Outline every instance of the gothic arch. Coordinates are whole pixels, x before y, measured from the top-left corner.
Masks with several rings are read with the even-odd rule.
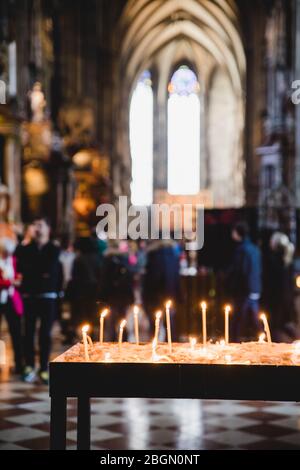
[[[195,68],[201,77],[204,105],[209,105],[208,95],[205,95],[210,81],[212,72],[216,67],[221,70],[227,75],[235,101],[236,117],[240,122],[244,123],[244,86],[246,62],[243,45],[239,29],[239,13],[235,1],[225,0],[129,0],[124,10],[120,23],[120,29],[121,45],[119,67],[122,80],[119,90],[119,114],[117,140],[117,155],[123,162],[127,174],[130,174],[130,150],[128,132],[128,113],[130,98],[136,82],[143,70],[153,68],[158,70],[157,92],[164,89],[166,78],[179,60],[185,61],[184,52],[187,61],[195,63]],[[209,182],[209,166],[205,160],[201,165],[201,177],[202,185]],[[236,170],[242,172],[241,156],[241,146],[236,146],[236,154],[234,161],[239,161]],[[162,142],[156,146],[162,160],[166,161],[165,146]],[[209,159],[209,152],[207,141],[203,139],[201,152]],[[157,120],[163,124],[163,110],[158,110]],[[238,126],[240,134],[238,141],[242,140],[243,125]],[[123,190],[128,191],[130,182],[126,180]],[[243,204],[243,194],[234,205]],[[207,138],[207,128],[203,133]],[[180,56],[179,50],[184,51]],[[240,174],[240,180],[244,177]]]

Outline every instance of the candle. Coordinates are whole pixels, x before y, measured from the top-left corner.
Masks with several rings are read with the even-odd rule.
[[[169,353],[172,353],[172,345],[171,330],[170,313],[170,309],[172,305],[172,302],[169,300],[166,304],[166,319],[167,335],[167,339],[168,343]]]
[[[108,311],[110,310],[106,309],[104,310],[103,310],[100,316],[100,325],[99,340],[100,344],[103,344],[104,336],[104,320],[107,315],[110,312]]]
[[[139,308],[138,306],[134,306],[134,311],[133,309],[134,315],[134,326],[135,332],[136,344],[139,345],[139,312]]]
[[[84,350],[85,360],[88,361],[89,361],[88,347],[87,332],[89,329],[89,325],[84,325],[82,329],[82,334],[83,338]]]
[[[159,339],[159,335],[160,321],[162,314],[162,312],[161,311],[157,311],[155,317],[155,333],[154,337],[157,343],[158,343]]]
[[[197,341],[196,338],[190,338],[190,347],[192,352],[196,351],[195,350],[196,345]]]
[[[206,317],[207,306],[206,302],[201,302],[202,318],[202,328],[203,342],[203,346],[206,346],[207,340],[207,334]]]
[[[272,342],[270,330],[267,318],[265,314],[263,312],[260,317],[263,323],[265,332],[267,337],[267,340],[268,344],[272,344]]]
[[[118,340],[119,346],[120,351],[122,347],[123,336],[123,332],[125,327],[127,323],[126,320],[122,320],[124,321],[121,321],[120,325],[119,334],[119,342]]]
[[[87,334],[87,338],[89,346],[93,348],[93,342],[90,336],[88,335]]]
[[[231,307],[232,306],[228,305],[226,306],[225,307],[225,343],[228,344],[229,344],[229,315],[231,311]]]

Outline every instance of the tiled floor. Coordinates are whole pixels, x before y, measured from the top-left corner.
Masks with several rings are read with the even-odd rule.
[[[263,449],[267,450],[278,449],[283,450],[300,449],[300,404],[288,403],[272,403],[225,401],[120,399],[98,399],[92,401],[92,448],[110,450],[118,449],[127,450],[139,449],[146,450],[154,449],[159,450],[173,449],[186,450],[222,449]],[[49,449],[49,414],[50,406],[47,387],[39,385],[26,385],[2,370],[0,388],[0,450]],[[68,400],[68,428],[67,439],[68,449],[76,449],[76,399]],[[57,352],[59,348],[56,342]]]
[[[98,399],[92,402],[92,449],[118,449],[189,449],[193,450],[216,449],[300,449],[300,405],[296,404],[204,401],[194,400],[167,400],[117,399],[102,400]],[[0,384],[0,450],[9,449],[49,449],[49,403],[47,387],[27,385],[14,381]],[[68,429],[67,436],[69,449],[76,448],[76,400],[68,400]]]

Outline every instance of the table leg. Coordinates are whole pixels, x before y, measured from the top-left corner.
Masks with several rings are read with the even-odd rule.
[[[90,398],[85,396],[78,396],[77,415],[77,450],[90,450],[90,422],[91,418],[90,413]]]
[[[50,450],[65,450],[66,446],[66,412],[67,402],[66,397],[62,396],[51,396],[51,412],[50,435]]]

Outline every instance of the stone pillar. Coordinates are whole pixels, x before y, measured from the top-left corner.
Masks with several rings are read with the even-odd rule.
[[[14,136],[8,135],[5,142],[5,181],[9,190],[10,196],[10,208],[8,216],[8,221],[19,222],[21,218],[21,151],[19,143]]]

